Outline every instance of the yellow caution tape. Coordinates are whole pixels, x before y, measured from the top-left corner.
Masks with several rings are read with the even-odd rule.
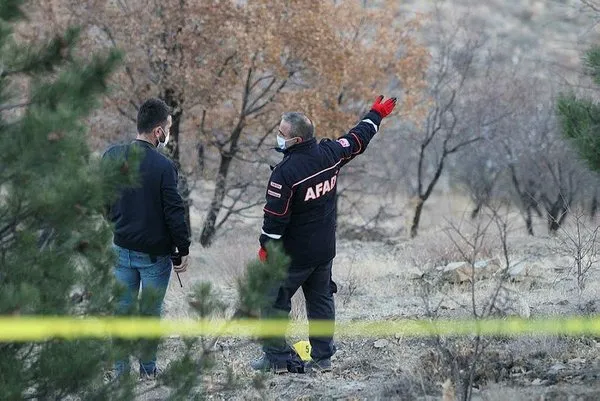
[[[144,338],[155,338],[169,336],[196,337],[200,336],[255,337],[273,337],[297,334],[305,337],[308,332],[306,323],[296,322],[287,325],[285,320],[259,320],[253,319],[228,321],[223,319],[185,320],[173,320],[138,317],[88,317],[84,318],[35,316],[0,317],[0,342],[20,342],[41,341],[53,338],[71,339],[116,337],[129,339]],[[480,334],[484,336],[551,335],[600,335],[600,318],[566,317],[564,318],[532,319],[511,318],[480,320],[441,320],[435,321],[417,320],[362,321],[336,322],[334,332],[336,337],[425,337],[433,335],[454,336]],[[310,321],[311,334],[318,336],[332,335],[332,323],[327,321]]]

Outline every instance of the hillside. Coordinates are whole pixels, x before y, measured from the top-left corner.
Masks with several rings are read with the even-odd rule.
[[[506,60],[515,63],[527,61],[543,66],[552,66],[551,70],[557,74],[576,73],[582,52],[597,41],[600,32],[596,23],[599,18],[578,0],[553,0],[543,1],[521,0],[488,0],[484,1],[462,0],[438,2],[446,18],[465,18],[469,24],[483,30],[490,37],[493,47],[505,55]],[[425,1],[406,1],[404,7],[409,12],[432,12],[435,2]]]

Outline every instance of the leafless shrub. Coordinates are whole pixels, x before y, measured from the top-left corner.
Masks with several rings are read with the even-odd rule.
[[[571,263],[567,266],[563,266],[566,270],[565,274],[574,278],[576,282],[578,291],[578,304],[581,309],[582,297],[590,271],[597,263],[600,259],[600,239],[599,234],[600,226],[588,224],[586,216],[582,210],[576,210],[572,212],[573,218],[572,226],[562,226],[555,240],[555,251],[557,255],[567,257]]]
[[[351,257],[350,261],[343,277],[338,284],[338,294],[344,307],[348,305],[355,297],[360,288],[360,278],[355,269],[355,265],[357,254],[353,253]]]
[[[487,206],[485,213],[467,228],[463,226],[464,222],[457,224],[451,222],[445,232],[460,257],[459,262],[467,262],[471,275],[468,285],[468,302],[456,298],[455,303],[473,319],[479,320],[488,318],[499,313],[504,313],[511,303],[510,291],[506,286],[510,264],[507,238],[509,231],[507,213]],[[482,355],[490,342],[477,332],[471,336],[452,338],[446,338],[436,334],[433,339],[435,346],[432,357],[438,361],[440,374],[449,378],[455,388],[456,398],[463,400],[471,400],[478,366],[482,361]],[[443,276],[433,270],[424,275],[420,282],[420,295],[428,318],[434,321],[440,318],[444,301],[453,299],[444,287]],[[493,285],[485,290],[484,296],[480,296],[481,280],[478,276],[476,264],[480,258],[490,256],[492,245],[497,247],[499,266],[492,279]]]

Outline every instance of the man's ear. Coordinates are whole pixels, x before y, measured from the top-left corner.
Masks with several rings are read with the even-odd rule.
[[[160,142],[160,133],[159,128],[161,127],[156,127],[151,131],[152,135],[153,142],[155,145]]]
[[[163,127],[158,126],[160,127],[156,127],[153,132],[154,133],[154,137],[160,142],[160,136],[162,135],[162,131],[165,131],[161,128]]]

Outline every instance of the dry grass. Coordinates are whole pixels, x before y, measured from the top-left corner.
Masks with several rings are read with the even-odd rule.
[[[214,393],[228,399],[298,399],[309,395],[314,398],[399,399],[440,399],[444,377],[430,377],[421,368],[424,355],[433,347],[426,339],[392,338],[385,348],[374,348],[374,339],[346,339],[338,338],[333,373],[320,377],[289,376],[258,378],[248,367],[247,362],[260,354],[259,346],[246,340],[224,339],[217,344],[217,368],[212,378]],[[356,241],[339,240],[333,275],[339,289],[336,299],[337,320],[368,319],[420,318],[425,313],[413,277],[428,267],[458,260],[460,255],[453,251],[452,243],[443,232],[444,224],[460,222],[469,207],[464,198],[446,195],[433,198],[427,213],[429,223],[423,226],[420,236],[413,240],[403,237],[397,238],[395,244],[367,243]],[[600,357],[596,346],[555,337],[533,337],[513,340],[502,339],[494,349],[498,357],[484,360],[483,366],[491,376],[505,377],[500,384],[485,383],[474,399],[483,400],[538,400],[549,388],[530,385],[536,374],[542,377],[553,364],[581,357],[590,361]],[[572,279],[556,280],[555,266],[566,261],[551,252],[553,239],[545,234],[534,237],[527,236],[523,225],[515,213],[513,230],[509,242],[512,257],[528,264],[528,275],[507,284],[507,313],[525,316],[562,315],[579,313],[575,302],[576,286]],[[185,288],[181,289],[176,279],[172,280],[166,299],[166,316],[171,317],[188,316],[184,295],[194,281],[210,280],[228,301],[235,300],[235,279],[242,272],[245,262],[255,257],[260,222],[249,222],[248,226],[219,238],[210,249],[192,248],[193,263],[189,272],[182,276]],[[449,317],[468,316],[469,293],[467,285],[448,284],[443,291],[442,314]],[[494,360],[509,364],[511,358],[533,359],[535,363],[521,379],[495,371]],[[600,305],[593,302],[600,297],[600,273],[591,270],[586,293],[592,309]],[[300,290],[292,300],[292,318],[298,321],[306,320],[303,295]],[[476,285],[476,297],[485,297],[493,286],[491,280],[484,280]],[[226,392],[217,383],[228,382],[235,375],[237,387]],[[565,379],[560,388],[578,390]],[[176,352],[163,349],[164,355],[168,358]],[[264,387],[258,390],[252,386],[257,383]],[[544,222],[538,220],[539,229],[543,228]],[[490,243],[488,249],[493,250],[496,244]]]

